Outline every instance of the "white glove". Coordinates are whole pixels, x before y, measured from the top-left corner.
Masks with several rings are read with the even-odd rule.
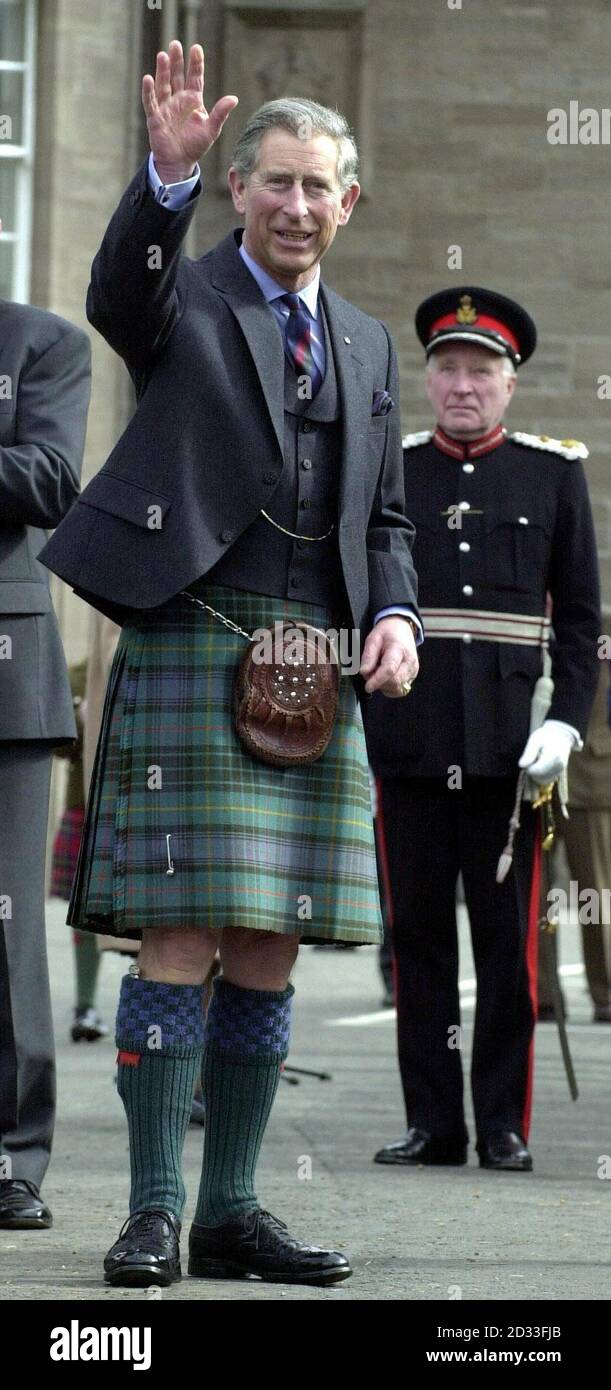
[[[562,721],[547,720],[530,735],[519,762],[519,766],[528,770],[529,776],[542,785],[555,781],[567,768],[570,754],[573,748],[584,747],[581,738],[577,730]]]

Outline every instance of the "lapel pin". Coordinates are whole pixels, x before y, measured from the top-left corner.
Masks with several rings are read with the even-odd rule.
[[[350,344],[351,342],[351,338],[345,335],[344,337],[344,341],[346,344]]]

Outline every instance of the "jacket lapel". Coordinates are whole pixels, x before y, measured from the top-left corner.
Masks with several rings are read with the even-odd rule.
[[[339,515],[344,517],[350,505],[350,495],[355,479],[355,463],[363,459],[365,442],[370,419],[372,395],[369,382],[369,369],[359,354],[353,325],[348,323],[343,301],[321,282],[320,291],[323,300],[333,352],[341,403],[342,419],[342,448],[340,470]]]
[[[240,257],[235,236],[233,232],[218,245],[213,254],[212,284],[223,295],[241,328],[253,358],[281,452],[284,447],[284,351],[281,336],[274,316],[257,284]]]

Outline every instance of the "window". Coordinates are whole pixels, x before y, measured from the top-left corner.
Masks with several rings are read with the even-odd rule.
[[[29,293],[32,207],[33,148],[35,88],[34,56],[35,52],[36,0],[0,0],[0,218],[3,224],[0,239],[0,297],[27,303]]]

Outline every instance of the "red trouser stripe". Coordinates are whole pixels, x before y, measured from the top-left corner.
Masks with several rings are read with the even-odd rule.
[[[384,816],[381,779],[377,778],[376,783],[377,802],[376,829],[376,835],[383,881],[382,886],[388,913],[389,924],[393,926],[393,906],[384,823]]]
[[[534,1019],[536,1020],[538,1009],[538,951],[541,883],[541,864],[542,848],[540,823],[536,828],[535,835],[526,945],[525,960]],[[530,1127],[533,1093],[534,1054],[535,1037],[533,1032],[528,1057],[527,1076],[522,1129],[523,1137],[527,1142]]]

